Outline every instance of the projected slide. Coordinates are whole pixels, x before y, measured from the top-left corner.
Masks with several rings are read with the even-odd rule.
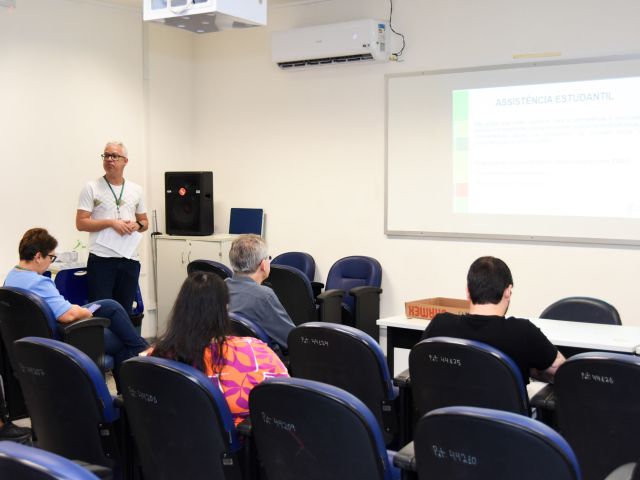
[[[511,215],[541,215],[579,217],[640,218],[640,77],[455,90],[452,97],[453,141],[453,208],[455,213]]]

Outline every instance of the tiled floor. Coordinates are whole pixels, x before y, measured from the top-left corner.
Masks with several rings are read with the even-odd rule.
[[[117,392],[116,387],[115,380],[111,371],[107,372],[106,377],[105,379],[109,390],[112,395],[116,395]]]
[[[14,424],[19,426],[22,427],[26,427],[31,428],[31,423],[30,418],[24,418],[26,419],[22,419],[13,421]]]

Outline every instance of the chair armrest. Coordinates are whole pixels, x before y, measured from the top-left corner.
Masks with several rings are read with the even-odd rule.
[[[558,430],[557,417],[555,409],[555,396],[553,384],[547,384],[534,395],[531,398],[529,402],[532,412],[532,416],[536,419],[556,430]]]
[[[406,369],[398,374],[398,375],[394,377],[393,381],[394,385],[395,385],[402,388],[403,387],[409,387],[411,384],[409,369]]]
[[[553,384],[548,384],[537,392],[530,400],[530,404],[532,407],[550,411],[555,411],[555,397],[554,388]]]
[[[324,284],[320,282],[311,281],[311,285],[314,298],[316,298],[321,294],[323,287],[324,289]]]
[[[328,301],[333,298],[337,297],[341,299],[342,299],[345,293],[343,290],[337,289],[333,289],[329,290],[326,290],[319,295],[318,296],[319,303],[326,301]]]
[[[87,319],[65,324],[58,324],[58,330],[61,340],[77,348],[90,357],[100,369],[104,371],[104,329],[110,325],[110,320],[102,317],[94,317]]]
[[[383,400],[381,405],[382,417],[382,423],[385,431],[389,434],[395,435],[398,433],[399,423],[398,417],[400,409],[399,402],[399,397],[397,394],[394,398]]]
[[[397,452],[393,459],[393,464],[403,470],[414,472],[416,471],[416,465],[414,448],[414,444],[415,443],[411,442]]]
[[[251,419],[250,417],[246,417],[243,421],[236,426],[236,431],[237,429],[238,434],[244,437],[251,437],[252,435],[252,426]]]
[[[350,289],[349,294],[354,297],[354,327],[368,334],[377,341],[379,341],[379,328],[376,323],[380,316],[380,296],[382,289],[378,287],[366,286],[362,286]]]
[[[335,289],[327,290],[319,295],[316,300],[320,308],[319,319],[321,321],[333,323],[342,323],[342,299],[345,293],[343,290]]]
[[[248,479],[261,478],[260,471],[261,473],[260,463],[257,455],[257,451],[255,443],[255,439],[252,435],[252,428],[251,419],[249,416],[236,426],[236,430],[243,444],[240,462],[243,470],[242,479]]]
[[[417,410],[414,408],[410,375],[408,368],[398,374],[393,380],[394,385],[396,385],[399,391],[398,398],[399,425],[398,438],[400,445],[406,444],[413,439],[414,419],[414,412]]]
[[[358,286],[360,287],[355,287],[349,291],[349,294],[357,298],[367,295],[379,295],[382,293],[382,289],[378,287],[368,286]]]
[[[100,317],[93,317],[88,319],[79,320],[69,323],[58,323],[58,330],[62,336],[70,335],[70,333],[83,328],[97,327],[108,328],[110,324],[110,320],[106,318]]]

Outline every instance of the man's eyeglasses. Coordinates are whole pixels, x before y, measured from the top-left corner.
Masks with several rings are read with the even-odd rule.
[[[108,160],[118,161],[119,159],[123,159],[127,158],[123,156],[118,154],[112,153],[104,153],[100,155],[103,160],[104,160],[110,161]]]
[[[58,255],[54,255],[48,254],[47,257],[50,257],[52,263],[55,262],[58,257],[56,256]]]

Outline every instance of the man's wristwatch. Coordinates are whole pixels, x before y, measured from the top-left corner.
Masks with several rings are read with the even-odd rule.
[[[136,221],[136,222],[139,226],[139,230],[143,229],[144,228],[144,224],[141,222],[137,220]]]

